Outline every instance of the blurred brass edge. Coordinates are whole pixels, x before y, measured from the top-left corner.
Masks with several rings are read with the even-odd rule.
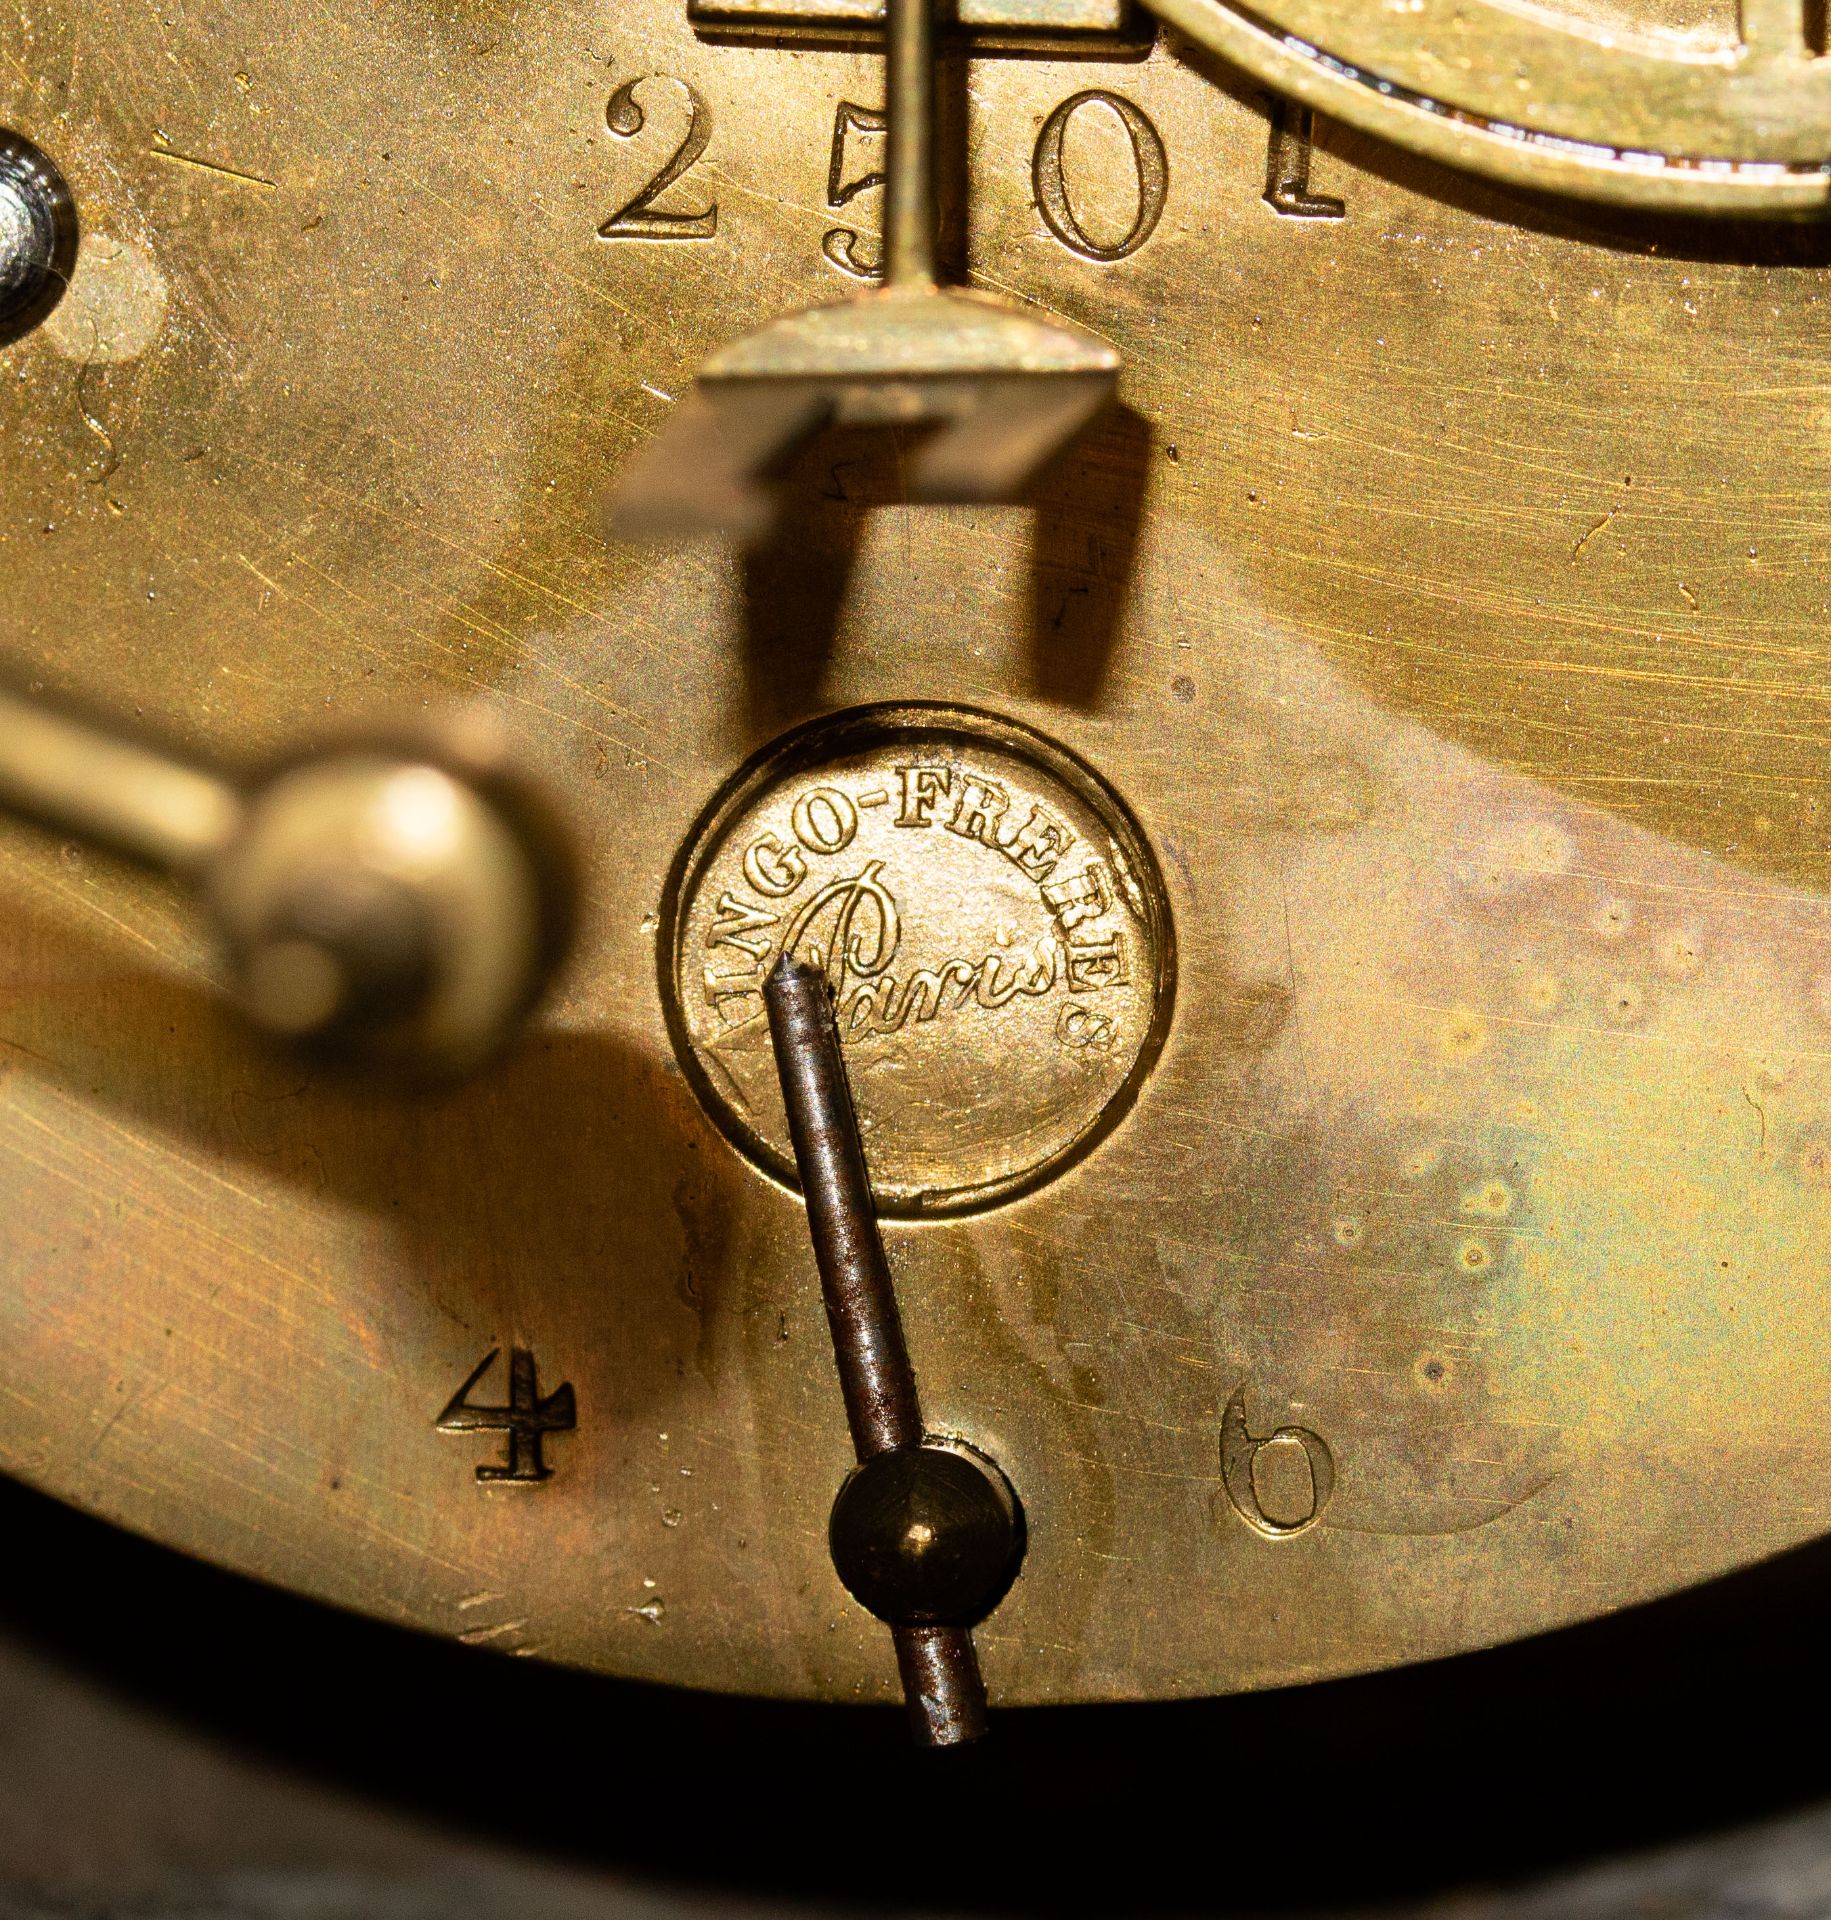
[[[1442,165],[1480,174],[1505,185],[1655,212],[1808,219],[1831,211],[1831,163],[1815,165],[1689,158],[1600,147],[1480,118],[1410,92],[1397,83],[1351,67],[1322,50],[1218,0],[1145,0],[1163,21],[1280,93]]]
[[[546,793],[517,769],[507,737],[482,709],[455,706],[437,715],[384,712],[368,723],[333,727],[320,738],[301,737],[253,766],[193,753],[145,724],[79,698],[30,692],[23,677],[0,675],[0,811],[58,839],[76,838],[109,860],[151,867],[196,889],[219,944],[234,944],[222,914],[222,877],[240,861],[263,796],[289,776],[357,757],[378,757],[431,767],[463,787],[506,825],[525,857],[534,889],[534,967],[497,1040],[452,1070],[458,1076],[484,1067],[510,1046],[569,958],[577,936],[581,866],[565,814]],[[382,1073],[405,1086],[442,1084],[447,1071],[393,1062]],[[24,734],[30,748],[14,771],[7,765],[13,732]],[[341,1072],[354,1065],[315,1051],[319,1065]],[[45,765],[37,777],[26,777],[34,755]]]
[[[1178,968],[1175,932],[1159,864],[1130,803],[1090,763],[1046,734],[992,711],[949,701],[889,701],[837,710],[798,725],[753,753],[718,789],[698,816],[663,884],[656,944],[658,996],[675,1056],[706,1117],[741,1158],[791,1193],[801,1193],[795,1162],[760,1138],[739,1138],[701,1066],[674,989],[684,928],[683,899],[690,876],[715,850],[749,802],[769,782],[809,770],[824,760],[879,743],[899,727],[911,737],[981,731],[1004,749],[1034,756],[1104,818],[1110,816],[1125,838],[1122,850],[1155,884],[1141,889],[1154,953],[1156,998],[1152,1023],[1129,1074],[1095,1121],[1043,1162],[1014,1178],[990,1183],[942,1206],[923,1208],[879,1203],[881,1217],[902,1222],[951,1220],[972,1216],[1044,1186],[1096,1148],[1131,1114],[1161,1052],[1173,1017]]]

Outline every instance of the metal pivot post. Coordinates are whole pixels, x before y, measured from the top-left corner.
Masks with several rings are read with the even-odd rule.
[[[626,472],[612,507],[612,530],[630,539],[718,533],[753,542],[768,536],[778,515],[770,475],[797,443],[825,425],[929,428],[908,461],[908,491],[916,500],[986,502],[1008,499],[1113,396],[1120,362],[1113,347],[1067,322],[972,291],[938,285],[936,263],[934,0],[888,0],[885,17],[887,141],[884,285],[845,300],[781,318],[717,351],[703,366],[693,392]]]

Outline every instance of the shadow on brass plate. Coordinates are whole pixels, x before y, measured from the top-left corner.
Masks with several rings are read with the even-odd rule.
[[[42,1011],[32,1048],[0,1040],[0,1073],[49,1083],[185,1147],[209,1165],[293,1184],[307,1197],[333,1194],[396,1241],[400,1299],[438,1304],[491,1298],[490,1269],[538,1274],[551,1319],[564,1323],[587,1300],[596,1350],[626,1357],[617,1374],[618,1419],[635,1419],[674,1390],[674,1371],[636,1363],[658,1340],[676,1344],[683,1317],[697,1323],[703,1352],[721,1318],[738,1325],[743,1309],[727,1292],[748,1285],[732,1246],[765,1190],[719,1143],[670,1066],[610,1032],[529,1032],[485,1073],[454,1087],[419,1091],[318,1073],[261,1040],[205,982],[122,959],[16,891],[0,904],[7,931],[7,992]],[[342,1433],[337,1393],[316,1375],[300,1386],[301,1438]],[[591,1524],[587,1511],[551,1515],[553,1554],[589,1549],[567,1529]],[[464,1320],[481,1352],[512,1329]],[[431,1426],[449,1389],[442,1381],[412,1417]],[[453,1483],[471,1481],[472,1465],[452,1450]],[[562,1349],[550,1361],[558,1380],[580,1357]],[[564,1116],[563,1124],[528,1125],[528,1115]]]
[[[899,473],[903,436],[838,431],[801,450],[785,477],[785,486],[804,503],[792,525],[741,555],[742,698],[733,737],[746,742],[802,719],[822,704],[867,514],[903,503]],[[1095,710],[1101,707],[1130,601],[1138,543],[1154,470],[1150,425],[1133,409],[1119,405],[1107,411],[1035,477],[1016,504],[1029,509],[1029,685],[1038,696],[1068,707]]]

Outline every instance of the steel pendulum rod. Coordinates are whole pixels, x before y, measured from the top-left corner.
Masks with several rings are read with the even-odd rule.
[[[840,1577],[863,1605],[890,1625],[913,1729],[920,1744],[944,1748],[977,1739],[986,1731],[986,1696],[969,1627],[1008,1587],[1022,1543],[1021,1512],[1001,1472],[980,1454],[927,1439],[879,1226],[825,974],[783,955],[764,985],[775,1054],[858,1467],[836,1499],[829,1537]]]
[[[887,1265],[825,975],[783,958],[765,984],[772,1036],[852,1436],[859,1460],[921,1443],[923,1432],[917,1390]]]
[[[885,29],[887,128],[884,228],[885,242],[885,283],[891,287],[934,286],[936,279],[936,54],[934,0],[888,0]]]

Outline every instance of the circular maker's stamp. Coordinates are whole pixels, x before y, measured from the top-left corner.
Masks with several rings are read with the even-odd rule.
[[[669,879],[660,951],[664,1002],[683,1066],[719,1126],[757,1164],[792,1184],[793,1163],[762,994],[763,981],[784,950],[824,968],[830,980],[876,1194],[883,1212],[906,1217],[979,1208],[1033,1187],[1068,1165],[1118,1122],[1155,1057],[1168,1020],[1174,979],[1173,931],[1158,865],[1129,809],[1090,767],[1045,737],[997,717],[943,705],[858,708],[788,734],[740,770],[708,807]]]

